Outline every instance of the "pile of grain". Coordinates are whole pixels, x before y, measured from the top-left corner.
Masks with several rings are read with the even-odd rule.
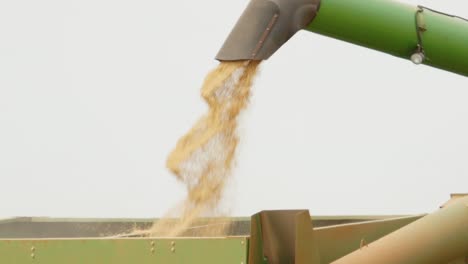
[[[170,154],[167,161],[167,167],[187,188],[188,194],[182,205],[176,209],[181,212],[181,216],[176,219],[164,218],[155,223],[150,232],[152,236],[162,236],[173,237],[178,236],[190,229],[194,229],[200,216],[213,215],[219,210],[219,206],[227,180],[232,172],[234,157],[238,143],[237,126],[239,113],[247,106],[253,79],[256,74],[259,63],[258,61],[239,61],[237,62],[223,62],[206,77],[201,93],[209,107],[209,112],[197,122],[191,130],[179,140],[175,148]],[[196,233],[197,236],[211,236],[222,235],[229,225],[225,222],[217,223],[210,223],[205,221],[202,223],[210,228],[204,228],[202,232]]]

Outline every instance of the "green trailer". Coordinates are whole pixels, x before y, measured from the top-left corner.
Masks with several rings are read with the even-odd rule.
[[[131,235],[134,229],[147,230],[153,223],[153,219],[71,219],[19,218],[0,221],[0,263],[25,264],[33,263],[42,264],[98,264],[163,263],[250,264],[285,263],[308,264],[343,263],[397,263],[426,264],[431,263],[444,264],[465,263],[468,252],[468,195],[453,195],[451,200],[435,213],[409,216],[333,216],[311,217],[308,210],[264,211],[254,215],[250,218],[232,218],[230,228],[226,235],[217,237],[193,237],[188,231],[180,237],[168,238],[148,237],[144,235]]]

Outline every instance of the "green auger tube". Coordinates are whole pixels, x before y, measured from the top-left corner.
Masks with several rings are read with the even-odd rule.
[[[402,58],[411,60],[416,64],[422,64],[468,76],[468,20],[461,17],[447,14],[422,6],[414,6],[392,0],[299,0],[295,1],[279,0],[252,0],[241,17],[215,59],[222,61],[249,60],[266,60],[273,54],[299,30],[304,29],[320,34],[390,54]]]
[[[443,13],[421,6],[414,6],[391,0],[322,0],[320,8],[316,17],[306,30],[384,52],[405,59],[410,59],[417,64],[424,64],[463,75],[468,77],[468,20],[463,18]]]

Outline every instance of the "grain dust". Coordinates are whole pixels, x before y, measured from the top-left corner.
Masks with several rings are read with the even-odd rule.
[[[212,236],[223,235],[229,227],[228,219],[213,220],[199,219],[203,216],[215,216],[220,210],[219,205],[224,193],[225,186],[233,168],[234,157],[239,140],[237,133],[238,118],[239,114],[248,104],[251,86],[260,62],[256,61],[239,61],[237,62],[221,62],[217,68],[207,75],[200,93],[209,106],[209,112],[199,120],[187,134],[180,138],[175,148],[170,154],[167,160],[167,168],[186,186],[188,194],[182,204],[174,209],[168,216],[179,213],[182,217],[174,218],[166,217],[155,223],[150,231],[151,236],[174,237],[189,233],[199,236]]]

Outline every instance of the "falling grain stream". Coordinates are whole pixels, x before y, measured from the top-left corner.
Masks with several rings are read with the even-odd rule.
[[[151,236],[168,237],[180,236],[189,229],[193,229],[195,225],[200,225],[199,219],[203,216],[214,215],[220,210],[219,206],[223,196],[227,181],[232,172],[234,158],[239,140],[237,130],[239,113],[248,105],[251,87],[259,65],[259,61],[240,61],[236,62],[221,62],[218,67],[207,75],[200,93],[209,106],[209,112],[199,120],[187,134],[180,138],[175,148],[169,155],[167,162],[167,168],[187,187],[187,196],[181,205],[173,210],[181,213],[175,220],[169,212],[167,217],[155,222],[150,232]],[[210,226],[195,234],[201,236],[222,236],[229,226],[226,222],[217,223],[204,220],[203,225]]]

